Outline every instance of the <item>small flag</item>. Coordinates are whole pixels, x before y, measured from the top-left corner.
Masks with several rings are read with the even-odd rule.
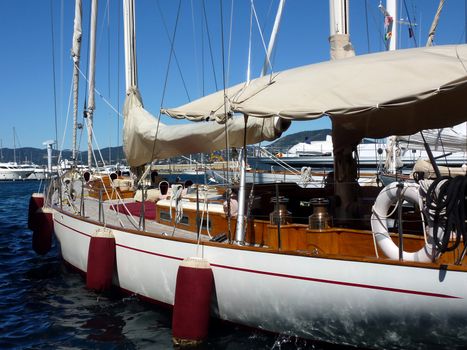
[[[387,27],[391,24],[393,23],[393,17],[391,16],[385,16],[385,20],[384,24],[386,28]]]

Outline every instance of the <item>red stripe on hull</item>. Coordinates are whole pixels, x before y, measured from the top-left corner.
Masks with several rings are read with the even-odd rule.
[[[338,285],[359,288],[378,290],[396,293],[416,295],[430,297],[448,299],[463,299],[463,298],[455,296],[444,294],[411,290],[363,284],[330,280],[308,277],[284,274],[265,271],[255,270],[236,267],[211,263],[211,266],[219,268],[227,269],[263,275],[266,275],[284,278],[294,279],[307,281],[321,283]],[[115,244],[119,247],[126,249],[148,254],[170,259],[182,261],[183,258],[162,254],[152,252],[119,244]],[[59,223],[63,226],[68,228],[80,234],[90,237],[92,236],[76,230],[66,225]]]

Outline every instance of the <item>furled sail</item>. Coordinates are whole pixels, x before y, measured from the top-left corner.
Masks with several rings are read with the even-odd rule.
[[[380,138],[395,134],[402,135],[411,134],[423,129],[447,127],[467,120],[467,45],[450,45],[392,51],[359,56],[315,64],[280,72],[271,77],[267,76],[252,81],[238,96],[230,101],[230,110],[251,116],[260,117],[278,116],[289,119],[312,119],[327,115],[331,117],[334,127],[338,126],[341,131],[334,139],[334,148],[339,149],[347,145],[357,144],[363,137]],[[199,116],[204,108],[204,115],[209,115],[215,108],[206,101],[222,101],[223,92],[217,92],[217,98],[210,96],[176,109],[177,113],[189,116],[194,112]]]
[[[161,123],[144,108],[137,89],[130,88],[127,94],[124,109],[124,148],[127,160],[130,166],[139,166],[157,159],[163,159],[175,156],[202,152],[206,153],[226,148],[225,125],[212,121],[170,126]],[[257,143],[264,140],[274,140],[289,126],[291,122],[276,118],[265,119],[261,118],[249,118],[246,127],[246,140],[247,144]],[[245,123],[243,117],[235,117],[227,119],[229,136],[229,147],[243,147]]]

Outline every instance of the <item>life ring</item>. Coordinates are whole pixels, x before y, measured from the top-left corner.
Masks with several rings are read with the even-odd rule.
[[[389,234],[387,220],[390,207],[397,202],[400,196],[407,201],[418,204],[420,203],[421,197],[418,184],[412,183],[405,183],[401,185],[395,182],[385,187],[378,196],[372,209],[371,224],[372,229],[377,245],[389,259],[395,260],[399,260],[399,247],[394,243]],[[431,236],[432,232],[430,227],[426,245],[416,252],[403,252],[403,261],[431,262],[433,258],[433,241]]]

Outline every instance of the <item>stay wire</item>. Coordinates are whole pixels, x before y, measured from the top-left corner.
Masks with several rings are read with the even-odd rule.
[[[233,26],[234,0],[231,0],[231,8],[230,17],[229,36],[229,42],[227,58],[227,75],[226,82],[227,80],[227,85],[229,85],[230,75],[230,69],[231,65],[230,62],[231,56],[232,36]]]
[[[228,130],[228,126],[229,120],[226,103],[227,100],[226,91],[225,66],[224,39],[223,11],[222,0],[219,0],[220,8],[221,35],[221,47],[222,69],[223,85],[224,107],[224,114],[226,119],[224,125],[226,145],[227,167],[227,173],[226,178],[229,180],[230,176],[229,174],[230,164],[230,143]],[[231,181],[228,181],[227,184],[227,190],[226,194],[227,206],[228,232],[229,244],[232,240],[231,233],[231,212],[230,214],[231,206],[230,202],[231,198]],[[204,0],[203,1],[204,6]]]
[[[55,64],[55,52],[54,48],[55,46],[54,33],[54,29],[53,4],[53,0],[50,0],[50,12],[51,26],[52,54],[52,71],[53,89],[54,111],[55,133],[55,144],[57,148],[58,146],[58,131],[57,112],[56,89],[56,84],[55,79],[56,81]]]
[[[206,30],[208,38],[208,42],[210,54],[211,62],[213,73],[216,91],[218,91],[217,77],[215,69],[213,53],[209,28],[206,12],[205,0],[203,0],[202,3],[204,22],[205,22]],[[221,28],[221,32],[223,32],[223,28]]]
[[[151,159],[154,159],[154,156],[157,142],[157,138],[160,125],[161,114],[161,110],[164,103],[165,96],[167,88],[169,72],[173,54],[175,40],[180,16],[181,8],[181,0],[179,0],[178,8],[177,13],[175,25],[173,35],[171,42],[171,49],[170,49],[165,78],[163,88],[162,96],[159,111],[156,129],[154,139]]]
[[[368,14],[368,0],[365,0],[365,19],[366,29],[367,47],[367,52],[370,53],[370,40],[369,31]]]
[[[190,3],[191,11],[192,31],[193,52],[195,64],[193,65],[197,68],[199,67],[198,54],[197,50],[196,31],[195,18],[193,0],[191,0]],[[197,91],[199,91],[200,83],[199,69],[195,69],[196,73],[196,81]]]
[[[173,53],[174,57],[180,77],[182,81],[182,84],[184,88],[188,101],[192,102],[188,91],[187,85],[184,78],[179,61],[176,54],[175,49],[174,49]],[[172,47],[174,47],[173,43],[171,41],[170,35],[167,26],[162,10],[161,10],[159,1],[158,0],[157,5],[162,22],[166,35]]]
[[[116,68],[117,72],[116,77],[117,75],[117,114],[119,110],[120,112],[120,76],[119,72],[120,64],[120,49],[121,51],[120,42],[120,37],[121,21],[117,21],[117,55],[116,53],[117,59],[117,66]],[[117,159],[119,162],[121,157],[120,152],[120,118],[117,118]],[[118,1],[118,13],[121,13],[121,1]]]
[[[418,45],[414,29],[414,26],[411,19],[410,13],[409,13],[407,5],[406,0],[403,0],[405,10],[407,14],[407,16],[409,23],[410,30],[411,30],[413,34],[413,38],[415,45],[415,47],[418,47]]]

